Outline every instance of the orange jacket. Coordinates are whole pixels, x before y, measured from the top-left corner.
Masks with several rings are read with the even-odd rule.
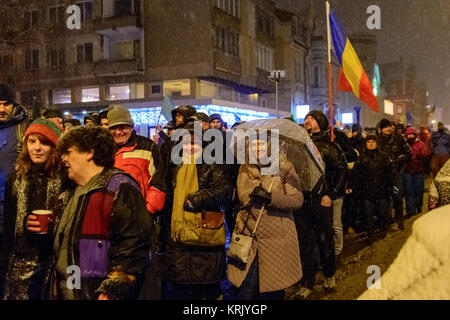
[[[115,167],[120,169],[130,174],[139,184],[144,198],[146,202],[147,209],[151,214],[155,214],[163,208],[165,200],[165,196],[164,169],[162,159],[157,145],[151,140],[145,137],[137,135],[133,130],[133,134],[127,144],[120,148],[115,157]]]

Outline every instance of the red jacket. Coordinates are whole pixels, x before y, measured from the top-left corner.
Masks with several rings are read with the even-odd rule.
[[[412,156],[411,160],[407,163],[405,168],[404,173],[411,174],[424,174],[424,162],[428,156],[425,144],[421,141],[417,139],[414,143],[410,146],[412,150]],[[415,134],[417,137],[416,131],[412,128],[408,128],[405,134],[406,137],[409,134]]]
[[[131,138],[124,146],[120,148],[115,157],[115,167],[123,170],[131,175],[140,185],[143,196],[146,201],[146,205],[147,209],[152,215],[163,209],[165,198],[164,170],[162,159],[157,145],[151,140],[145,137],[137,135],[134,130]]]

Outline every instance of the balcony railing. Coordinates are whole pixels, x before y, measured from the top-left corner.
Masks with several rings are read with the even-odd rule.
[[[215,66],[218,70],[230,73],[234,75],[240,76],[241,74],[241,62],[239,56],[232,55],[228,55],[228,56],[221,52],[216,52],[215,55]]]
[[[99,18],[94,20],[94,31],[111,30],[116,30],[120,28],[125,28],[130,26],[140,28],[142,27],[140,14],[129,14],[131,15],[112,16]]]
[[[137,58],[129,60],[121,60],[117,61],[109,60],[102,60],[94,63],[94,72],[98,75],[103,75],[101,76],[110,75],[121,75],[141,73],[144,71],[143,62],[142,58]]]

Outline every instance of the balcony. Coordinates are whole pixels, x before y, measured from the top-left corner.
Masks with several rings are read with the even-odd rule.
[[[108,76],[123,75],[142,74],[144,71],[143,62],[142,58],[135,58],[137,59],[115,61],[109,60],[103,60],[95,62],[94,69],[95,74],[99,76]]]
[[[221,52],[216,52],[214,58],[215,56],[215,68],[221,71],[230,73],[234,75],[239,76],[241,75],[241,62],[239,56],[229,55],[228,56]]]
[[[124,34],[135,33],[140,32],[141,27],[142,28],[140,15],[134,14],[128,15],[116,16],[97,18],[99,19],[94,20],[94,28],[95,32],[105,36],[111,37],[115,36],[119,32]]]
[[[212,11],[212,20],[213,24],[219,25],[221,26],[225,26],[231,29],[235,32],[240,33],[241,31],[241,23],[240,19],[235,17],[220,9],[216,7],[214,7]]]
[[[16,68],[16,82],[33,82],[45,80],[60,79],[72,78],[81,77],[85,76],[92,75],[94,71],[94,63],[92,62],[73,64],[55,67],[43,67],[36,69],[26,69]]]
[[[268,92],[274,92],[275,90],[275,84],[271,82],[268,78],[270,76],[270,72],[262,69],[257,68],[256,71],[257,69],[256,83],[257,87],[261,88]]]

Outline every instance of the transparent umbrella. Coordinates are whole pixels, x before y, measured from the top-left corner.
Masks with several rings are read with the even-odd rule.
[[[305,129],[292,121],[287,119],[264,119],[260,120],[255,120],[246,122],[237,126],[233,130],[233,137],[230,146],[235,151],[235,145],[240,142],[247,136],[241,133],[250,130],[265,130],[269,131],[278,130],[279,134],[279,154],[280,160],[284,158],[290,161],[293,165],[300,179],[301,187],[303,191],[312,191],[315,186],[325,171],[324,164],[319,152]]]

